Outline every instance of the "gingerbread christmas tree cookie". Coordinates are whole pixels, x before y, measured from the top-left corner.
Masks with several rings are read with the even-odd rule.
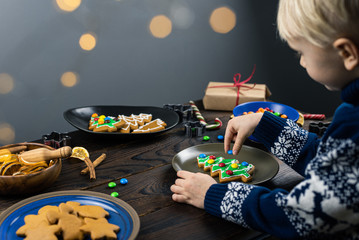
[[[204,154],[200,154],[197,158],[197,162],[199,167],[204,168],[205,171],[211,171],[211,176],[216,177],[214,176],[219,176],[219,181],[222,182],[236,181],[249,182],[252,180],[252,175],[255,169],[254,165],[250,164],[246,162],[239,163],[238,159],[226,159],[222,157],[215,157],[214,155],[208,156]]]

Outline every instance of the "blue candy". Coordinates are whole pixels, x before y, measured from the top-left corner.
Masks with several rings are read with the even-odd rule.
[[[243,161],[241,165],[246,167],[246,166],[250,165],[248,163],[244,161],[244,163]]]
[[[203,153],[198,156],[201,158],[205,158],[206,156],[206,154],[203,154]]]
[[[233,153],[233,151],[232,150],[228,150],[227,153],[228,154],[232,155]]]
[[[219,135],[218,134],[217,139],[220,141],[224,140],[224,136],[223,135]]]
[[[121,184],[124,185],[128,183],[128,180],[126,178],[122,178],[120,181]]]

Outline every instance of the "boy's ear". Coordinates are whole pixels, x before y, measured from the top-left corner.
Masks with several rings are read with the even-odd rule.
[[[353,42],[350,40],[346,38],[340,38],[336,40],[335,40],[333,44],[333,47],[337,49],[339,54],[342,58],[344,63],[345,68],[349,71],[353,70],[355,67],[359,65],[359,50],[357,45]]]

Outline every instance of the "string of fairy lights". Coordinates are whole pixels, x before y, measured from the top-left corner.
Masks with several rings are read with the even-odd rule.
[[[236,14],[228,7],[223,6],[215,9],[210,14],[208,22],[213,31],[217,33],[224,34],[228,33],[236,26]],[[168,16],[161,14],[152,17],[147,24],[149,32],[154,38],[160,39],[164,39],[172,33],[174,23],[176,16]],[[10,123],[4,122],[0,120],[0,144],[9,144],[15,142],[15,128]],[[82,34],[78,40],[78,47],[85,51],[91,51],[96,47],[98,39],[95,32],[87,32]],[[16,87],[16,79],[8,73],[4,72],[0,74],[0,95],[5,95],[11,93]],[[56,9],[63,12],[72,12],[81,7],[82,0],[53,0]],[[79,74],[72,71],[67,71],[62,74],[59,80],[62,86],[69,88],[76,86],[79,82]],[[181,16],[187,16],[183,13],[188,13],[188,10],[181,8]],[[114,0],[117,1],[120,3],[120,0]],[[186,19],[189,19],[188,15]]]

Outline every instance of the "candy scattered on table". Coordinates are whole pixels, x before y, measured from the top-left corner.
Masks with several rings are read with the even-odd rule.
[[[119,195],[119,193],[117,192],[112,192],[110,195],[113,197],[118,197]]]
[[[120,181],[121,184],[124,185],[128,183],[128,180],[126,178],[122,178]]]
[[[108,187],[112,188],[116,187],[117,184],[114,182],[110,182],[109,184],[108,182]]]
[[[224,136],[222,135],[218,135],[217,138],[217,140],[222,141],[224,140]]]
[[[210,140],[210,137],[209,136],[205,136],[204,135],[203,140],[206,141]]]

